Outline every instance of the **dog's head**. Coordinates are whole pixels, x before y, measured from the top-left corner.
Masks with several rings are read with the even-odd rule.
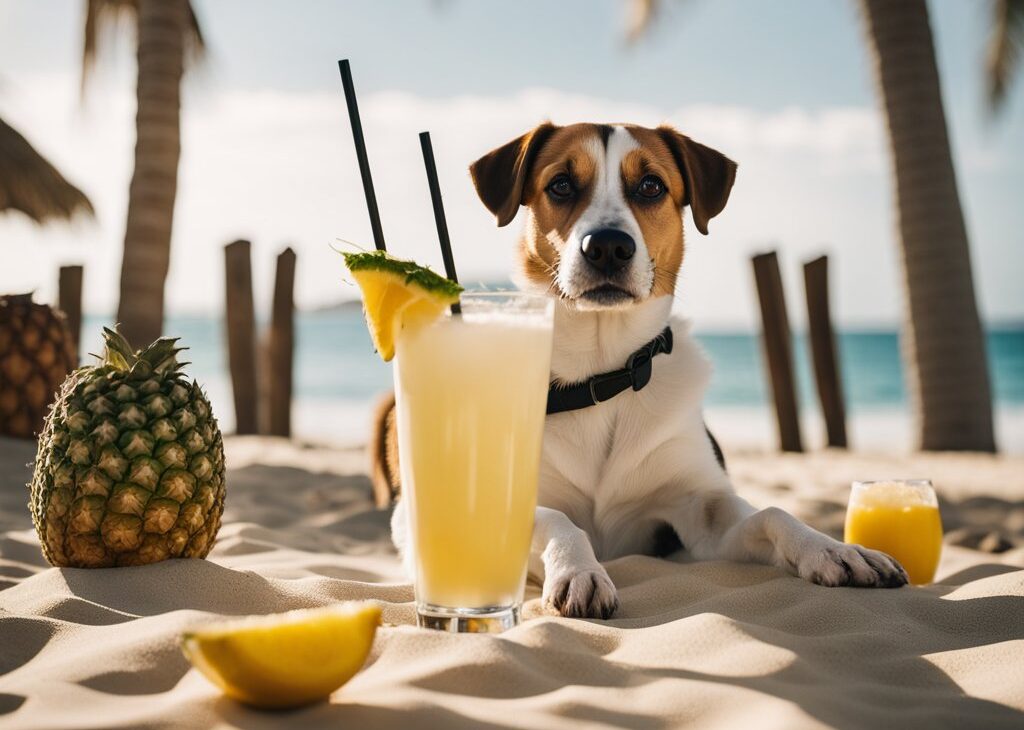
[[[689,204],[696,227],[706,235],[708,221],[724,209],[735,177],[736,164],[721,154],[666,126],[654,129],[625,125],[578,124],[562,127],[546,123],[478,159],[469,169],[479,196],[503,227],[512,221],[521,205],[527,207],[529,215],[520,251],[521,272],[532,283],[556,293],[579,309],[622,308],[653,296],[672,294],[683,255],[682,208]]]

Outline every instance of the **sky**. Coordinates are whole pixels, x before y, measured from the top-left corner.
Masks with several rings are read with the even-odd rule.
[[[179,187],[167,298],[170,313],[219,312],[223,310],[223,245],[240,237],[252,240],[257,308],[270,306],[274,257],[287,244],[298,252],[296,296],[300,307],[312,308],[357,296],[332,246],[373,246],[335,61],[351,59],[389,251],[442,268],[417,133],[431,130],[458,269],[464,282],[507,278],[521,219],[500,230],[473,192],[466,168],[474,159],[544,120],[669,123],[740,162],[731,202],[702,237],[687,218],[687,248],[676,306],[702,327],[753,327],[757,313],[749,256],[777,248],[794,326],[803,324],[801,262],[826,252],[831,260],[834,316],[841,326],[889,326],[899,322],[902,296],[886,141],[857,10],[853,0],[668,0],[650,35],[632,47],[624,41],[625,5],[622,1],[359,0],[333,1],[192,0],[210,50],[185,78]],[[115,311],[134,138],[134,55],[130,36],[111,37],[83,102],[78,92],[84,0],[0,0],[0,113],[89,195],[98,218],[38,228],[17,213],[0,216],[0,292],[36,290],[39,301],[55,300],[57,267],[68,262],[85,264],[85,307],[92,313]],[[1024,320],[1024,85],[1018,77],[1005,112],[994,118],[985,107],[982,71],[990,3],[935,0],[929,4],[982,317],[990,323]]]

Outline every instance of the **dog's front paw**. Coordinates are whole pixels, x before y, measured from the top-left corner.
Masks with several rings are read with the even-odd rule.
[[[592,569],[566,572],[549,576],[544,585],[543,594],[543,601],[552,606],[563,616],[577,618],[594,618],[609,619],[618,607],[617,590],[603,567],[597,565]]]
[[[907,584],[909,579],[906,572],[899,562],[887,554],[855,545],[850,545],[831,540],[827,544],[810,551],[801,558],[796,566],[799,576],[809,581],[826,586],[841,586],[895,588]]]

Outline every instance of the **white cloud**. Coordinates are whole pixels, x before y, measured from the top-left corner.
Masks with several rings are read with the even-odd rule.
[[[459,269],[465,279],[496,278],[509,271],[517,225],[499,231],[473,192],[465,169],[474,158],[545,119],[627,121],[650,125],[668,123],[738,159],[742,167],[733,199],[705,242],[692,228],[680,297],[687,310],[715,322],[749,323],[755,311],[747,256],[753,248],[783,244],[792,297],[799,297],[797,262],[822,246],[841,253],[838,273],[840,285],[881,278],[880,292],[866,298],[851,286],[841,288],[839,316],[856,319],[893,318],[898,302],[888,219],[863,214],[865,210],[888,210],[882,129],[876,112],[860,107],[814,111],[792,108],[766,113],[740,107],[700,105],[667,109],[532,88],[508,97],[423,98],[389,91],[365,96],[360,103],[386,237],[393,252],[440,265],[417,132],[431,130]],[[220,310],[223,294],[222,245],[240,236],[253,239],[258,305],[268,303],[274,254],[287,243],[299,250],[298,299],[306,307],[354,295],[342,282],[342,266],[329,246],[336,238],[372,243],[342,95],[338,93],[262,91],[191,92],[183,117],[183,148],[168,300],[174,311]],[[38,287],[42,299],[53,298],[58,262],[85,261],[87,309],[111,311],[116,304],[121,241],[134,141],[132,88],[99,87],[86,113],[78,108],[76,77],[43,75],[21,80],[17,93],[0,95],[0,111],[94,199],[99,222],[38,229],[12,215],[0,220],[0,291]]]

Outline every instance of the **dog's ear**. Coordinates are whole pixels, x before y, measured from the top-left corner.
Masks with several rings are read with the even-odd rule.
[[[658,132],[668,146],[685,181],[687,195],[684,204],[690,205],[693,219],[697,229],[706,236],[708,221],[723,210],[727,202],[735,179],[737,164],[719,152],[697,142],[667,126],[658,127]]]
[[[499,227],[503,227],[513,220],[522,202],[524,188],[529,171],[538,151],[556,128],[552,123],[545,122],[533,130],[486,154],[470,166],[470,173],[477,192],[484,205],[496,216]]]

